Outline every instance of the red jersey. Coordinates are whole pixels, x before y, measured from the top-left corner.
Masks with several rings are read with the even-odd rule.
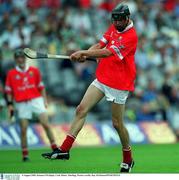
[[[115,89],[133,91],[134,89],[134,84],[136,76],[136,72],[135,61],[134,57],[136,51],[138,38],[132,22],[131,23],[131,24],[127,26],[123,32],[118,32],[114,26],[115,25],[111,25],[103,36],[99,43],[104,47],[110,50],[113,54],[112,56],[101,58],[100,59],[96,72],[96,78],[102,83],[110,87]]]
[[[27,70],[23,71],[17,66],[17,67],[9,71],[7,75],[6,81],[5,92],[9,94],[12,94],[16,102],[18,102],[27,101],[41,96],[41,92],[40,92],[44,87],[43,83],[41,79],[41,75],[39,70],[35,67],[26,67],[26,69]]]

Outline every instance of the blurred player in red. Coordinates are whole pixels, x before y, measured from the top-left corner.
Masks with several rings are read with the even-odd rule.
[[[48,116],[46,112],[47,102],[45,89],[42,81],[40,72],[38,68],[30,66],[28,66],[26,62],[25,57],[23,50],[20,49],[15,52],[14,56],[16,65],[16,67],[10,70],[7,75],[6,80],[5,91],[7,94],[7,102],[9,114],[10,116],[13,115],[14,109],[14,104],[15,104],[15,108],[17,112],[17,118],[19,122],[21,131],[21,145],[22,151],[23,161],[28,161],[29,159],[28,155],[27,134],[28,120],[32,119],[32,115],[34,114],[38,115],[38,118],[44,129],[50,141],[52,150],[57,149],[51,129],[48,120]]]
[[[85,57],[93,57],[98,59],[98,66],[96,72],[96,78],[91,84],[88,88],[82,100],[78,106],[76,110],[75,117],[70,129],[66,138],[58,150],[54,151],[51,153],[45,153],[41,155],[44,157],[50,159],[69,159],[69,151],[76,137],[84,125],[87,114],[91,109],[95,105],[104,97],[105,97],[107,101],[111,102],[112,114],[112,123],[118,134],[122,144],[123,160],[121,164],[120,172],[130,172],[130,171],[134,164],[134,161],[132,155],[128,132],[124,125],[123,119],[126,100],[128,96],[129,92],[134,90],[134,84],[136,76],[136,71],[135,62],[134,58],[136,50],[138,38],[131,19],[129,18],[130,14],[128,6],[120,4],[112,11],[112,23],[99,42],[87,50],[83,50],[75,52],[71,56],[71,60],[81,62],[85,61]]]

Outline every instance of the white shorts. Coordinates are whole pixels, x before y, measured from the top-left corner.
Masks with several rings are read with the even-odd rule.
[[[112,88],[101,83],[96,79],[90,84],[93,85],[102,91],[105,95],[107,101],[109,101],[119,104],[125,104],[129,93],[129,91],[119,90]]]
[[[17,114],[19,120],[24,119],[32,119],[32,115],[35,114],[40,115],[42,113],[46,112],[46,107],[45,109],[44,101],[42,97],[40,97],[24,102],[19,102],[19,103],[17,102],[15,103]]]

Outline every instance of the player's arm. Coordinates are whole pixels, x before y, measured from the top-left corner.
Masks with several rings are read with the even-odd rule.
[[[12,94],[7,94],[7,105],[9,110],[15,109],[13,107],[13,99]]]
[[[135,52],[137,47],[137,36],[135,34],[131,34],[128,38],[124,38],[122,42],[123,43],[117,43],[113,44],[109,47],[108,48],[113,54],[115,57],[115,59],[120,61],[121,60],[125,59],[126,56],[131,53],[131,51]]]
[[[6,100],[8,111],[8,116],[10,120],[11,120],[14,115],[14,111],[13,100],[13,89],[11,85],[11,79],[12,75],[9,71],[6,78],[5,90],[6,96]]]
[[[84,59],[88,57],[95,58],[102,58],[110,56],[113,54],[111,51],[103,47],[105,46],[100,43],[96,43],[98,44],[95,44],[92,46],[87,50],[81,50],[74,53],[70,56],[71,60],[75,60],[76,62],[76,60],[82,62],[86,60]]]
[[[7,94],[6,98],[7,96],[7,101],[8,115],[9,119],[11,120],[14,115],[14,111],[13,98],[12,94]]]
[[[110,50],[106,49],[95,49],[93,50],[85,50],[81,51],[82,56],[91,57],[98,58],[102,58],[110,56],[113,54]]]
[[[97,43],[93,45],[87,50],[101,49],[104,47],[99,43]]]
[[[95,44],[88,49],[89,50],[84,50],[78,51],[74,53],[70,56],[71,60],[82,62],[86,61],[85,60],[85,58],[89,57],[94,58],[102,58],[110,56],[113,54],[111,51],[105,48],[109,41],[110,37],[111,25],[106,32],[97,44]]]
[[[101,49],[105,47],[105,45],[101,43],[97,43],[93,45],[87,50],[96,50]],[[96,56],[96,58],[97,63],[99,63],[100,59],[99,60]],[[85,59],[87,56],[84,56]],[[94,59],[95,57],[95,56],[93,57]],[[84,61],[82,60],[81,60],[82,62]]]
[[[107,33],[109,32],[107,31],[103,37],[99,42],[100,43],[97,43],[93,45],[87,50],[85,50],[81,51],[82,56],[97,58],[101,58],[110,56],[112,55],[112,51],[111,53],[110,50],[104,48],[107,44],[108,40],[107,40],[109,36]],[[104,42],[103,38],[104,40],[105,38],[105,44]]]
[[[95,50],[91,49],[93,50],[84,50],[78,51],[74,53],[70,56],[71,60],[82,62],[86,60],[85,59],[88,57],[97,58],[102,58],[110,56],[113,54],[110,50],[106,49],[93,49]]]

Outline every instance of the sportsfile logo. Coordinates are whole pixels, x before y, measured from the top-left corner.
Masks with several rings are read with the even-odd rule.
[[[3,174],[1,174],[0,179],[1,180],[3,180]]]
[[[0,179],[1,180],[20,180],[20,175],[6,174],[1,174]]]

